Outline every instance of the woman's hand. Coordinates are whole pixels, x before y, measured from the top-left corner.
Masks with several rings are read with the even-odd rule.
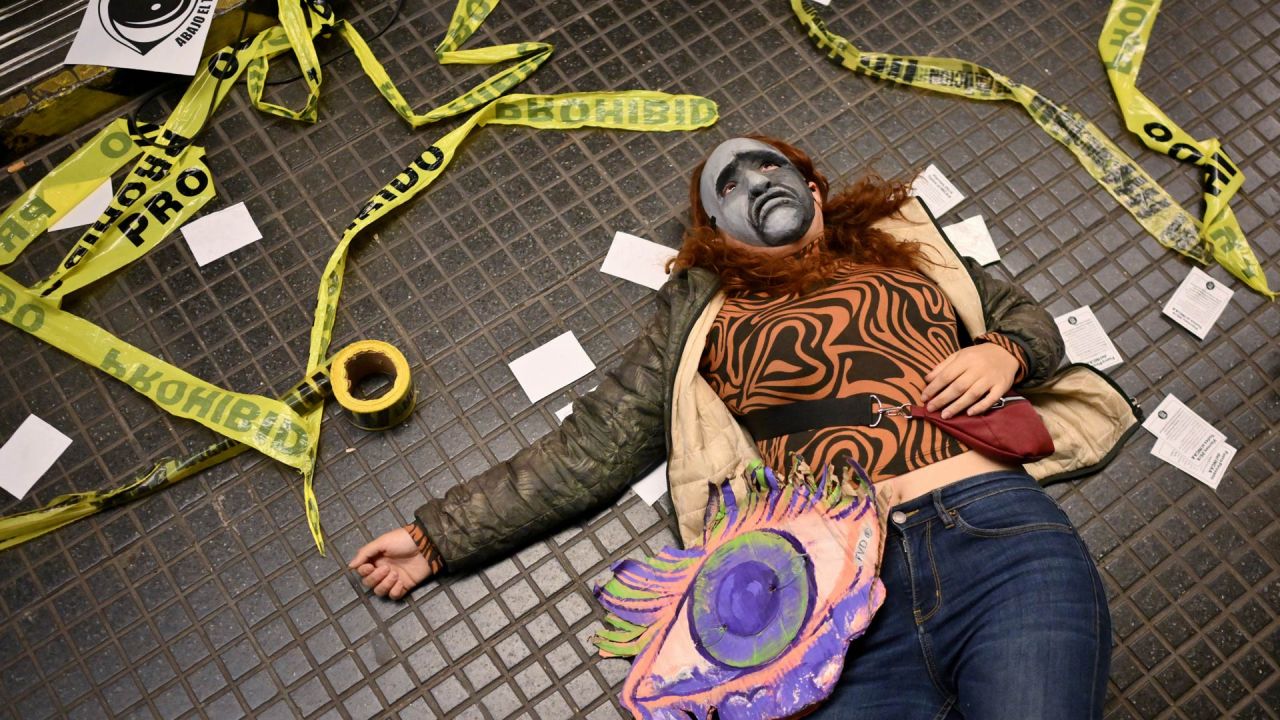
[[[947,357],[925,376],[926,385],[920,401],[931,411],[942,410],[941,417],[949,418],[967,410],[968,415],[976,415],[986,411],[1011,388],[1019,368],[1019,360],[997,344],[984,342],[963,348]]]
[[[399,599],[439,569],[438,562],[434,566],[406,528],[398,528],[382,535],[362,547],[350,562],[349,567],[361,575],[363,584],[379,596],[388,596],[393,599]],[[434,545],[431,550],[434,554]]]

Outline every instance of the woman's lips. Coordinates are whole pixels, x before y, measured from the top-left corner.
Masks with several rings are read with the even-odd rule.
[[[768,191],[760,196],[755,202],[752,208],[752,217],[753,223],[757,228],[761,226],[763,220],[767,213],[774,209],[778,204],[789,202],[793,200],[792,196],[784,189],[778,188],[773,190]]]

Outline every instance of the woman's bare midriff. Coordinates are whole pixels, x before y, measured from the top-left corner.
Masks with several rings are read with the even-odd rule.
[[[885,497],[889,507],[920,497],[936,489],[981,473],[1021,469],[1021,465],[993,459],[970,449],[961,454],[879,482],[875,484],[876,493]]]

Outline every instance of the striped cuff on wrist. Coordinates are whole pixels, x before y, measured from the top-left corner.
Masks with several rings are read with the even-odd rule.
[[[428,562],[432,576],[443,571],[444,567],[443,561],[437,549],[428,536],[424,526],[416,519],[403,528],[410,534],[419,551]]]
[[[975,342],[985,342],[995,344],[1010,353],[1018,361],[1018,369],[1015,375],[1014,384],[1021,382],[1027,377],[1030,367],[1023,347],[1007,336],[997,332],[988,332],[974,338]]]

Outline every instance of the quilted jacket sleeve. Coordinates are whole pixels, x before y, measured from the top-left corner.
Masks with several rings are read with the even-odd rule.
[[[997,332],[1017,344],[1023,351],[1028,368],[1016,387],[1029,387],[1043,384],[1055,373],[1064,356],[1064,343],[1052,316],[1045,310],[1021,287],[994,277],[985,271],[979,263],[968,257],[962,257],[964,264],[975,284],[982,302],[984,319],[989,332]]]
[[[628,346],[618,367],[607,374],[597,389],[575,403],[574,412],[556,430],[504,462],[421,506],[415,514],[441,555],[448,573],[468,572],[491,563],[615,501],[636,478],[658,464],[665,455],[665,419],[667,346],[673,280],[659,293],[656,315],[641,335]]]

